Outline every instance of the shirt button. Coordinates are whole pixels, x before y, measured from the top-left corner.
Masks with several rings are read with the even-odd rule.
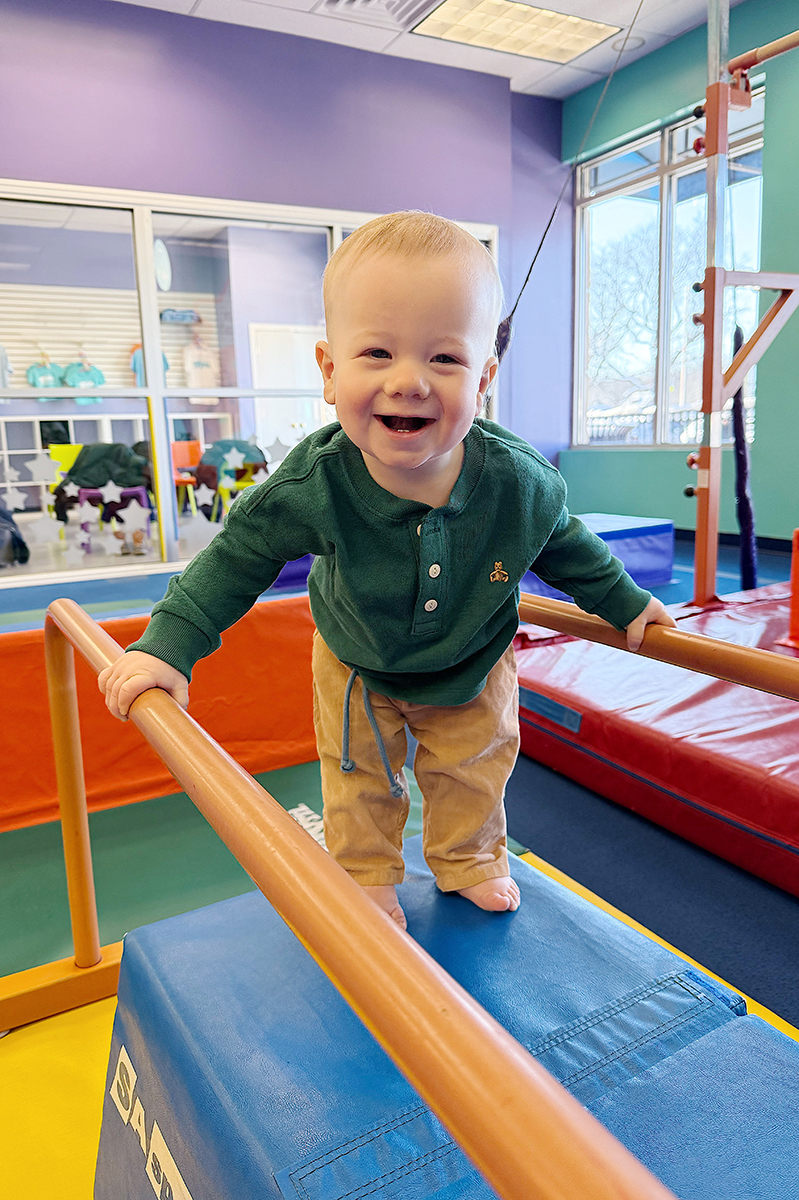
[[[421,525],[420,523],[417,527],[416,531],[419,536],[421,535]]]
[[[436,578],[440,575],[441,571],[441,567],[439,564],[435,563],[430,566],[428,574],[432,578]]]
[[[424,607],[427,612],[434,612],[438,605],[438,603],[435,599],[431,599],[424,603]]]

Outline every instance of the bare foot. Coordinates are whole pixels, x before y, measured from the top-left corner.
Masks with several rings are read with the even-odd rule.
[[[398,925],[403,930],[407,930],[407,921],[403,910],[398,900],[396,890],[393,885],[369,885],[362,888]]]
[[[519,888],[513,879],[509,876],[504,876],[483,881],[475,885],[459,890],[459,894],[471,901],[480,908],[487,911],[516,911],[519,907],[521,900]]]

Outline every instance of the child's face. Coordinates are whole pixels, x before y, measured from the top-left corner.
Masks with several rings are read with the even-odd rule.
[[[327,342],[317,344],[317,358],[325,380],[324,397],[335,408],[345,433],[361,451],[370,474],[383,486],[400,494],[415,482],[442,479],[462,462],[461,444],[484,402],[485,392],[497,369],[497,359],[487,350],[493,343],[490,284],[482,278],[478,267],[454,255],[430,259],[371,253],[358,261],[336,282]]]

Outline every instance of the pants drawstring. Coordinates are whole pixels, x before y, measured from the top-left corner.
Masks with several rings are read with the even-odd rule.
[[[364,706],[387,777],[390,793],[394,798],[399,799],[403,796],[403,788],[392,773],[385,745],[371,706],[368,690],[362,681]],[[347,773],[353,771],[356,765],[349,756],[350,724],[350,699],[355,680],[359,675],[357,669],[352,669],[345,691],[343,713],[341,770]]]

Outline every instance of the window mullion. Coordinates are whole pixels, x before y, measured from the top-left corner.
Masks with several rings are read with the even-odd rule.
[[[588,234],[587,207],[575,206],[574,264],[575,288],[575,314],[573,404],[573,423],[572,438],[574,444],[588,444],[586,420],[587,399],[586,394],[587,372],[587,349],[589,292],[589,283],[587,266],[588,254]]]
[[[664,171],[661,177],[660,198],[660,245],[656,385],[656,414],[654,438],[656,444],[668,443],[670,427],[670,372],[669,368],[671,321],[672,258],[673,228],[673,181],[670,174]]]

